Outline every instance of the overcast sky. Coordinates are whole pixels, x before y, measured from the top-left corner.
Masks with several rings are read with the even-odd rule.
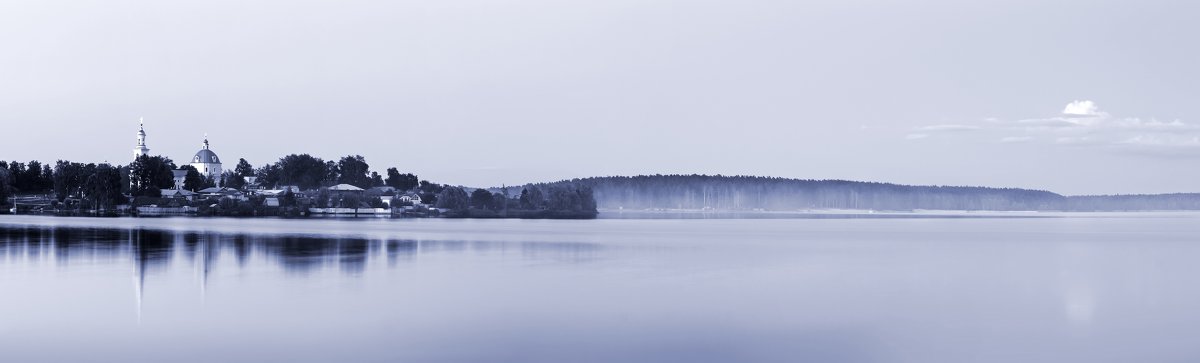
[[[376,171],[392,166],[441,183],[488,186],[601,175],[671,173],[746,174],[818,179],[833,178],[920,184],[1006,186],[1045,189],[1068,194],[1109,193],[1200,192],[1200,40],[1200,6],[1190,1],[656,1],[202,1],[3,1],[0,10],[0,159],[128,162],[131,158],[138,117],[144,117],[151,151],[184,162],[199,148],[204,133],[227,164],[242,156],[257,166],[286,154],[306,152],[327,159],[349,154],[362,154]]]

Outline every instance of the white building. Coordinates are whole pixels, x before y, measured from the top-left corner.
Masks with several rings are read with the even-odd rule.
[[[222,171],[222,165],[218,157],[209,147],[209,143],[206,136],[203,142],[203,148],[196,153],[193,158],[190,165],[200,173],[211,178],[219,183]]]
[[[149,149],[146,145],[146,136],[142,119],[139,119],[139,130],[137,134],[137,144],[133,151],[135,159],[143,155],[149,155]]]

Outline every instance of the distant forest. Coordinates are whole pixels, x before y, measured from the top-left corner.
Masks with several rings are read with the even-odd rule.
[[[527,185],[545,187],[558,186],[591,187],[599,209],[643,210],[648,209],[690,209],[791,211],[814,209],[909,210],[921,209],[940,210],[1055,211],[1136,211],[1159,210],[1200,210],[1200,193],[1138,195],[1066,196],[1044,190],[955,186],[919,186],[840,180],[810,180],[752,176],[666,175],[596,177]]]

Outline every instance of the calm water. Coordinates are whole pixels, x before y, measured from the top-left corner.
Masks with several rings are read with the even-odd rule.
[[[411,220],[96,219],[0,216],[0,362],[221,362],[898,362],[1192,362],[1200,360],[1200,214],[1102,214],[1048,218],[957,218],[523,221]]]

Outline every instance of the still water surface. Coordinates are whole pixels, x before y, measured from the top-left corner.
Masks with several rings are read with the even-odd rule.
[[[584,221],[462,220],[106,219],[0,216],[0,362],[740,362],[1065,362],[1200,361],[1200,214],[1065,215],[1056,218],[615,219]]]

